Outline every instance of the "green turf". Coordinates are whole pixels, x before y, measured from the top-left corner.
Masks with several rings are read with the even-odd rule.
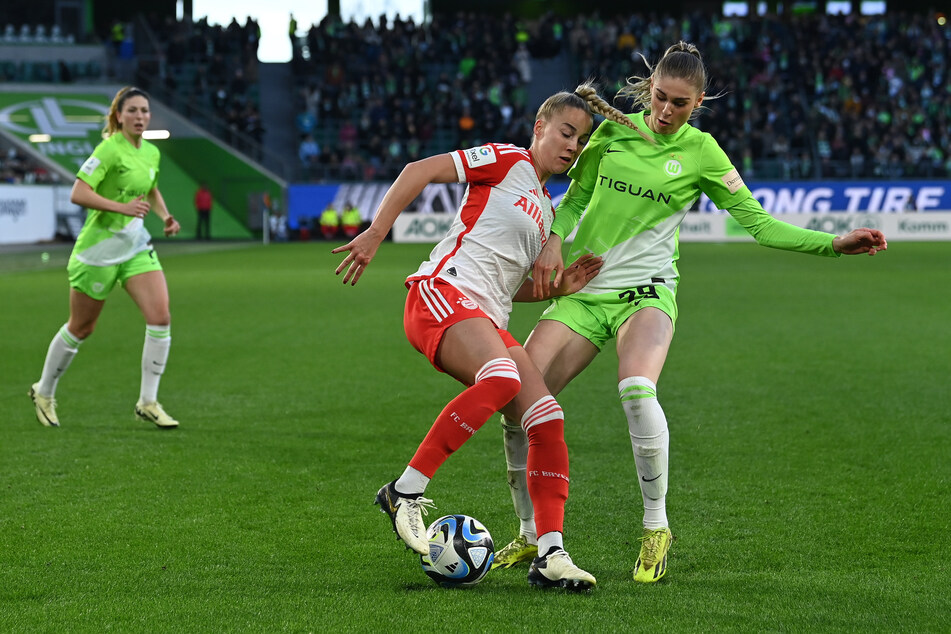
[[[174,318],[172,352],[159,395],[183,427],[167,433],[133,420],[144,326],[136,309],[122,290],[113,293],[98,325],[58,387],[60,429],[44,429],[35,420],[26,391],[38,377],[49,340],[67,317],[66,251],[54,249],[45,264],[38,253],[0,254],[0,421],[0,632],[464,631],[468,632],[951,631],[951,424],[950,244],[896,243],[883,255],[834,260],[772,251],[751,244],[682,246],[681,320],[658,391],[671,427],[671,472],[668,511],[675,536],[667,578],[652,587],[631,582],[641,511],[628,435],[616,396],[616,355],[609,349],[562,394],[573,478],[564,539],[575,561],[598,576],[598,588],[586,597],[534,590],[525,583],[525,569],[493,572],[473,590],[447,591],[432,584],[371,502],[378,487],[400,473],[439,410],[459,390],[451,378],[435,373],[402,333],[403,278],[425,257],[430,247],[385,244],[359,285],[342,287],[328,244],[230,245],[226,248],[161,243],[158,248],[169,280]],[[442,467],[428,490],[442,513],[468,513],[481,519],[502,546],[515,534],[498,425],[494,419]],[[524,339],[542,306],[517,305],[511,331]]]

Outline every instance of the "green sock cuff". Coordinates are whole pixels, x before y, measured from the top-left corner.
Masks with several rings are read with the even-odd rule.
[[[153,338],[158,339],[164,339],[170,337],[170,326],[160,326],[146,325],[146,335]]]
[[[67,345],[72,348],[77,348],[81,344],[83,340],[78,338],[71,334],[68,330],[67,325],[63,325],[60,330],[59,333],[60,336]]]

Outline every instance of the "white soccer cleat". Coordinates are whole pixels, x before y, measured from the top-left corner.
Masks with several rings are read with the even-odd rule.
[[[561,548],[550,550],[544,557],[537,557],[532,561],[528,575],[528,581],[531,585],[541,587],[561,587],[570,591],[588,591],[596,585],[596,580],[594,576],[576,566],[566,552]]]
[[[432,500],[425,498],[420,494],[413,497],[406,497],[397,492],[394,481],[385,485],[378,491],[375,501],[390,518],[397,536],[411,549],[421,555],[429,556],[429,545],[426,527],[422,519],[422,515],[428,515],[428,508],[436,508]]]
[[[35,383],[31,387],[28,393],[34,403],[37,420],[44,426],[55,427],[59,427],[59,421],[55,410],[56,404],[55,398],[41,395],[38,391],[39,383]]]
[[[160,428],[165,429],[175,428],[179,426],[179,422],[171,417],[157,401],[150,403],[137,403],[134,411],[137,418],[144,421],[151,422]]]

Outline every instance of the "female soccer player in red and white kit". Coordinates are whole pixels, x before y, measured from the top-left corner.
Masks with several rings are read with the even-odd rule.
[[[442,410],[401,476],[380,489],[375,500],[392,520],[394,530],[409,548],[425,556],[430,552],[422,515],[433,502],[422,495],[438,468],[496,412],[513,400],[528,441],[528,487],[535,510],[540,556],[533,560],[527,578],[532,585],[585,591],[597,584],[594,576],[574,565],[563,546],[562,534],[565,502],[568,494],[568,454],[563,435],[564,414],[521,345],[506,330],[513,301],[533,301],[531,267],[547,241],[555,214],[545,184],[551,175],[564,172],[574,163],[592,128],[592,112],[587,100],[600,100],[591,86],[585,83],[572,92],[560,92],[548,98],[538,110],[530,148],[495,143],[434,156],[407,165],[385,195],[370,227],[348,244],[334,249],[332,253],[349,252],[335,273],[346,271],[342,282],[356,284],[401,211],[415,199],[429,183],[467,182],[466,196],[449,232],[415,273],[407,278],[408,293],[403,322],[409,342],[438,368],[467,387]],[[601,259],[583,255],[567,271],[561,287],[549,289],[558,296],[583,287],[599,271]]]

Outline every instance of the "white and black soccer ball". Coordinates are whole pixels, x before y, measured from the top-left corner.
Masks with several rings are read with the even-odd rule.
[[[466,515],[456,514],[442,517],[433,522],[428,529],[429,555],[420,555],[423,571],[438,584],[444,587],[469,587],[481,582],[491,567],[495,554],[493,540],[489,532],[483,524],[474,518]]]

